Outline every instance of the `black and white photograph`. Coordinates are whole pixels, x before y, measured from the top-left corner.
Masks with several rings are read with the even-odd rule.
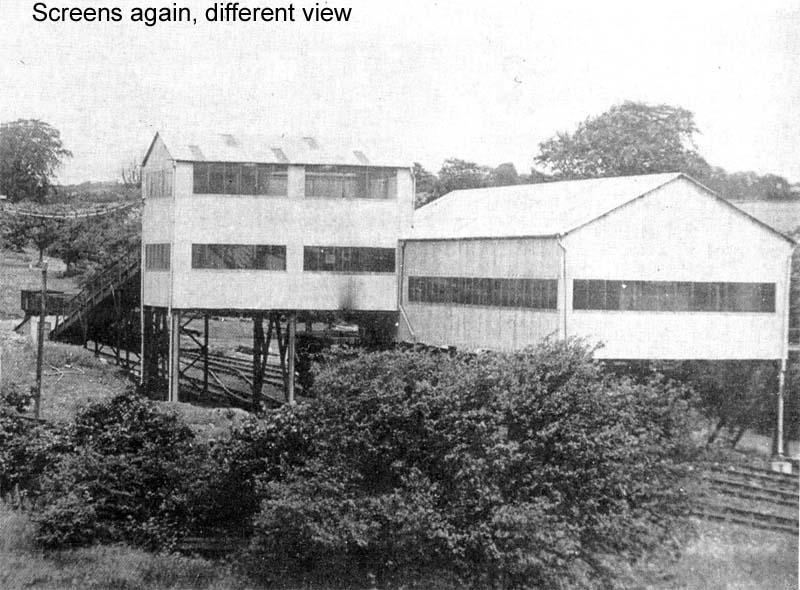
[[[0,0],[0,590],[797,590],[800,468],[800,5],[796,0],[635,2],[630,0],[544,2],[425,0]]]

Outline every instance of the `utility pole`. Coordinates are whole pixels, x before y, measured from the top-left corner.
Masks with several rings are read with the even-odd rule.
[[[42,384],[43,348],[44,343],[46,312],[47,284],[47,263],[42,261],[42,276],[40,300],[40,314],[38,326],[36,377],[34,414],[37,421],[40,417],[41,396]]]

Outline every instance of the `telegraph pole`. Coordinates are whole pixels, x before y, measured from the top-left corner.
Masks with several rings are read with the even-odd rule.
[[[40,417],[41,394],[42,384],[43,348],[45,332],[46,309],[47,287],[47,262],[42,261],[42,276],[40,302],[40,314],[38,326],[36,375],[35,398],[34,413],[37,421]]]

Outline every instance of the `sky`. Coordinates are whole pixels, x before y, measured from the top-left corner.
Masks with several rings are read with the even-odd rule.
[[[732,171],[773,172],[800,183],[800,1],[710,2],[516,1],[329,0],[318,5],[352,8],[349,23],[206,23],[202,14],[214,1],[46,0],[46,7],[102,6],[122,8],[123,20],[118,23],[35,22],[32,0],[0,0],[0,121],[37,117],[56,127],[74,156],[59,172],[59,182],[118,179],[121,166],[144,153],[156,130],[185,128],[215,132],[332,137],[387,149],[437,172],[445,158],[457,157],[492,166],[511,160],[520,172],[529,172],[540,142],[626,100],[681,106],[693,111],[699,129],[698,148],[710,163]],[[128,20],[134,6],[172,7],[189,6],[198,23],[160,23],[150,27]],[[288,6],[284,0],[244,0],[242,6]],[[293,2],[297,12],[316,1]]]

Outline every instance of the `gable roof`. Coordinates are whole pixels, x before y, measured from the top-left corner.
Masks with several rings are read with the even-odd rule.
[[[664,173],[659,174],[591,179],[453,191],[415,211],[412,228],[403,239],[418,240],[524,237],[553,237],[565,235],[596,220],[629,203],[681,178],[685,179],[695,184],[708,194],[774,234],[792,243],[791,239],[736,207],[690,177],[681,173]]]
[[[169,130],[165,132],[159,131],[153,139],[143,161],[145,164],[158,138],[160,138],[175,161],[190,162],[221,162],[316,165],[367,166],[402,168],[410,168],[410,163],[393,156],[386,156],[384,152],[371,151],[362,145],[351,145],[335,140],[325,140],[315,137],[288,137],[284,135],[250,135],[218,133],[193,133]]]

